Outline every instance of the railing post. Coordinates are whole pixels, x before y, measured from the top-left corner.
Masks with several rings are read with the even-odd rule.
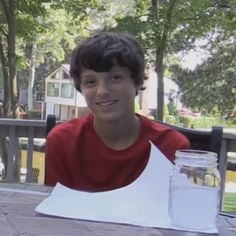
[[[26,178],[26,182],[31,182],[32,170],[33,151],[34,145],[34,127],[29,127],[28,134],[27,152],[27,167]]]
[[[227,168],[227,148],[228,144],[227,139],[223,138],[221,144],[220,156],[219,161],[219,169],[221,180],[221,185],[220,202],[220,208],[222,208],[223,202],[223,198],[225,187],[225,180]]]
[[[12,126],[14,125],[10,126],[9,142],[8,149],[7,166],[6,181],[10,181],[9,182],[14,180],[14,172],[13,168],[14,164],[14,156],[16,159],[15,155],[16,139],[15,130],[16,132],[16,126]]]

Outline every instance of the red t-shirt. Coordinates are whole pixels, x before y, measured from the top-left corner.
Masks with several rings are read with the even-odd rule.
[[[150,147],[149,140],[153,142],[158,148],[170,161],[174,160],[176,149],[189,148],[189,141],[180,133],[145,117],[138,115],[141,122],[141,131],[138,138],[134,144],[123,150],[113,150],[106,146],[97,135],[93,127],[93,115],[89,114],[88,116],[64,122],[56,126],[49,134],[47,138],[45,159],[46,161],[45,180],[45,184],[53,186],[58,182],[68,187],[88,191],[104,191],[126,186],[136,179],[143,171],[149,159]]]

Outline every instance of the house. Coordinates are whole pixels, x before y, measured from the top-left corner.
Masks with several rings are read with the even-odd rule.
[[[69,74],[69,64],[63,64],[50,74],[45,80],[45,116],[47,117],[48,114],[55,114],[58,120],[66,120],[78,117],[88,112],[88,108],[87,107],[84,99],[82,95],[74,88],[73,81]]]
[[[74,88],[73,81],[69,74],[69,64],[63,64],[54,71],[46,78],[45,83],[46,83],[45,88],[46,89],[45,96],[45,115],[51,114],[55,114],[59,120],[65,120],[80,116],[88,112],[88,108],[82,95]],[[156,109],[157,105],[157,81],[156,74],[153,70],[149,70],[149,77],[145,84],[146,89],[140,93],[136,98],[136,105],[138,105],[140,113],[144,115],[149,115],[150,111]],[[172,95],[175,97],[175,102],[177,106],[181,105],[178,98],[178,86],[171,80],[167,78],[164,79],[165,87],[164,98],[167,105],[169,96]]]
[[[157,95],[158,83],[157,76],[155,72],[152,67],[147,73],[148,74],[148,78],[145,82],[144,86],[145,90],[140,93],[139,101],[141,109],[142,114],[146,115],[150,114],[157,109]],[[182,108],[182,104],[180,101],[180,92],[177,84],[172,80],[169,78],[165,77],[163,78],[164,82],[164,103],[166,106],[169,102],[169,99],[172,98],[177,108],[178,109]]]

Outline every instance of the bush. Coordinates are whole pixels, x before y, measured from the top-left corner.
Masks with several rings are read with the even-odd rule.
[[[176,122],[176,118],[174,116],[170,115],[169,115],[165,117],[165,122],[171,124],[175,124]]]
[[[41,119],[41,112],[37,111],[27,111],[27,115],[28,119]]]
[[[216,118],[212,117],[196,117],[195,119],[194,117],[192,121],[194,128],[210,128],[214,125],[216,124]]]
[[[193,121],[192,120],[193,118],[189,116],[182,116],[181,118],[180,116],[180,121],[183,125],[184,128],[191,128],[193,125]]]
[[[236,126],[235,120],[227,121],[223,119],[221,119],[214,117],[194,117],[196,118],[192,118],[192,126],[195,128],[211,128],[213,126],[221,126],[225,128],[235,128]]]
[[[167,105],[169,111],[169,115],[175,116],[176,118],[177,114],[177,109],[175,103],[172,101],[170,101]]]

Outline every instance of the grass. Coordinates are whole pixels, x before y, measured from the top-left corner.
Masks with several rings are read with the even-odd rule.
[[[224,193],[223,204],[222,210],[226,212],[233,212],[233,214],[236,214],[236,189],[233,191],[229,191]],[[225,178],[226,184],[228,183],[236,183],[236,172],[234,171],[227,171],[226,176],[226,180]]]
[[[40,170],[38,180],[39,183],[43,183],[44,181],[44,170],[45,172],[44,168],[45,164],[44,159],[44,154],[45,156],[44,152],[40,152],[34,151],[33,154],[33,160],[32,167],[35,168],[39,168]],[[22,150],[22,161],[21,166],[22,168],[26,168],[27,156],[27,152],[26,150]]]
[[[236,193],[224,193],[223,209],[223,211],[230,212],[235,212],[236,214]]]

